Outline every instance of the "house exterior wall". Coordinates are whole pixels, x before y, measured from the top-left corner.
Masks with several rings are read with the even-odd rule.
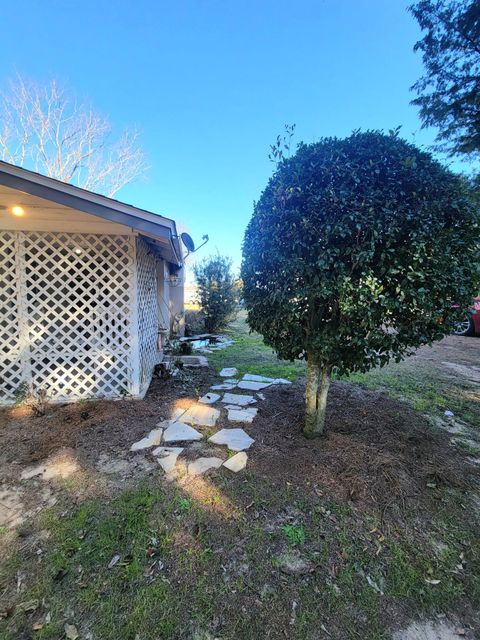
[[[157,271],[157,260],[146,242],[140,236],[136,241],[136,277],[137,281],[136,292],[136,298],[138,325],[139,371],[139,395],[143,396],[147,390],[150,383],[155,365],[160,361],[161,353],[159,349],[159,332],[160,326],[159,317]]]
[[[89,234],[43,231],[4,231],[0,232],[0,389],[0,404],[10,404],[20,399],[28,388],[36,393],[43,389],[51,402],[61,402],[96,397],[114,398],[135,393],[135,378],[138,373],[134,350],[137,327],[133,310],[135,306],[136,255],[135,236],[125,235]]]
[[[170,306],[171,328],[171,333],[175,335],[183,336],[185,332],[184,296],[184,267],[176,273],[176,278],[175,285],[170,287]]]

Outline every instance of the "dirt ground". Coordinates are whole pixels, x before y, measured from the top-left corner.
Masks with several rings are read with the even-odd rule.
[[[272,510],[271,487],[284,487],[298,495],[315,495],[350,505],[363,514],[379,514],[379,526],[384,534],[401,526],[414,531],[442,508],[432,489],[444,488],[469,493],[477,491],[480,481],[480,466],[451,444],[451,433],[435,426],[423,415],[400,400],[393,399],[382,391],[366,389],[340,380],[332,384],[327,411],[328,438],[308,442],[302,435],[304,379],[299,379],[295,384],[265,389],[265,400],[258,400],[258,415],[252,424],[243,426],[256,442],[249,452],[248,470],[251,477],[256,478],[255,510],[249,510],[251,496],[243,487],[240,475],[231,481],[226,492],[255,526],[260,511]],[[6,525],[17,524],[55,502],[58,480],[70,479],[73,499],[78,500],[100,493],[110,493],[143,477],[161,478],[161,473],[150,453],[129,453],[130,445],[144,436],[161,420],[169,419],[176,408],[186,407],[206,392],[219,377],[210,369],[200,369],[169,380],[154,379],[147,395],[143,401],[95,401],[48,407],[45,416],[36,416],[24,406],[0,411],[0,480]],[[473,385],[479,368],[480,340],[451,337],[431,348],[420,349],[410,362],[436,368],[454,381],[461,378],[462,384]],[[37,465],[49,469],[51,481],[43,484],[28,479],[29,471]],[[406,624],[409,618],[388,604],[394,627]],[[472,629],[479,623],[478,616],[467,604],[463,615]],[[216,429],[228,425],[223,410]]]
[[[350,500],[371,500],[387,508],[398,500],[417,499],[426,481],[434,479],[463,484],[468,482],[458,469],[464,465],[464,457],[448,447],[450,435],[433,429],[426,419],[400,401],[391,399],[385,392],[365,389],[347,382],[333,382],[329,398],[327,417],[329,436],[318,441],[306,441],[302,435],[304,379],[300,379],[295,385],[270,387],[264,401],[258,400],[259,413],[253,424],[245,428],[258,441],[251,453],[251,463],[260,473],[294,482],[318,483],[337,493],[347,493]],[[219,378],[209,369],[187,370],[182,377],[165,380],[155,377],[143,401],[92,401],[48,407],[45,415],[36,417],[30,409],[22,406],[0,411],[0,480],[5,483],[18,481],[23,469],[68,450],[82,469],[96,471],[103,466],[108,469],[107,460],[126,462],[119,470],[128,471],[128,462],[139,458],[129,453],[129,447],[162,420],[169,419],[176,408],[187,407],[205,392]],[[413,367],[425,365],[436,368],[453,381],[475,385],[475,375],[480,372],[480,340],[451,336],[431,347],[422,348],[406,362]],[[226,412],[222,412],[217,428],[226,426]]]

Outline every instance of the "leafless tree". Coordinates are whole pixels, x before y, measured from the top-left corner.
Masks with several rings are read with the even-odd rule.
[[[19,76],[9,83],[8,90],[0,91],[0,159],[33,170],[45,175],[112,197],[124,186],[142,175],[147,168],[136,130],[126,131],[116,140],[111,139],[111,126],[108,119],[95,112],[87,103],[79,102],[70,92],[53,80],[43,86]]]

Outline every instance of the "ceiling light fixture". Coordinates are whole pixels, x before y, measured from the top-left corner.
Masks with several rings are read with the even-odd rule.
[[[14,216],[19,217],[23,216],[25,212],[23,207],[19,205],[14,205],[11,210],[11,211]]]

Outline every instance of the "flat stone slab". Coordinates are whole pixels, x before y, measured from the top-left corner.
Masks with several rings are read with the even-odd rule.
[[[237,382],[233,383],[229,383],[225,382],[225,383],[214,385],[209,388],[212,388],[210,389],[215,391],[220,390],[233,390],[236,386]]]
[[[181,422],[172,422],[165,431],[163,436],[163,440],[166,444],[168,442],[197,441],[202,439],[203,435],[190,426]]]
[[[158,446],[162,440],[163,428],[156,428],[151,431],[148,435],[139,441],[135,442],[130,448],[131,452],[145,449],[154,446]]]
[[[235,376],[238,372],[238,371],[235,367],[232,367],[228,368],[223,368],[220,372],[219,376],[227,378]]]
[[[238,384],[238,388],[246,390],[255,391],[259,391],[267,387],[271,386],[272,383],[268,382],[258,382],[245,380],[241,380]]]
[[[239,406],[245,406],[256,403],[256,399],[253,396],[249,395],[234,394],[230,393],[225,393],[223,398],[221,401],[222,403],[234,405]]]
[[[219,468],[223,464],[223,460],[217,457],[201,457],[196,460],[188,465],[187,470],[188,475],[194,475],[192,476],[201,475],[210,469]]]
[[[268,383],[270,384],[274,382],[274,379],[254,374],[248,374],[248,373],[243,376],[243,380],[264,383]]]
[[[231,429],[222,429],[212,436],[210,437],[208,441],[214,444],[225,445],[230,449],[234,451],[241,451],[247,449],[252,445],[254,441],[243,429],[237,428],[233,428]]]
[[[204,404],[199,403],[191,406],[182,416],[182,422],[193,425],[214,427],[220,415],[220,410],[207,406]]]
[[[291,385],[292,383],[292,382],[286,379],[281,378],[277,378],[273,380],[272,384],[275,385],[279,384],[284,385]]]
[[[233,456],[223,463],[224,467],[235,473],[237,473],[245,468],[247,463],[248,458],[247,454],[243,451],[241,451]]]
[[[261,400],[263,401],[266,400],[266,396],[262,393],[257,393],[257,397]]]
[[[228,416],[228,420],[233,422],[252,423],[257,414],[258,410],[257,408],[243,408],[233,407],[229,404]]]
[[[174,409],[171,416],[171,421],[176,421],[185,413],[186,409],[179,407],[178,407]]]
[[[178,457],[182,451],[185,449],[181,447],[159,447],[152,451],[152,455],[156,457],[158,463],[166,473],[170,473],[174,468]]]
[[[209,392],[199,399],[199,402],[203,404],[212,404],[219,400],[221,396],[218,394]]]

